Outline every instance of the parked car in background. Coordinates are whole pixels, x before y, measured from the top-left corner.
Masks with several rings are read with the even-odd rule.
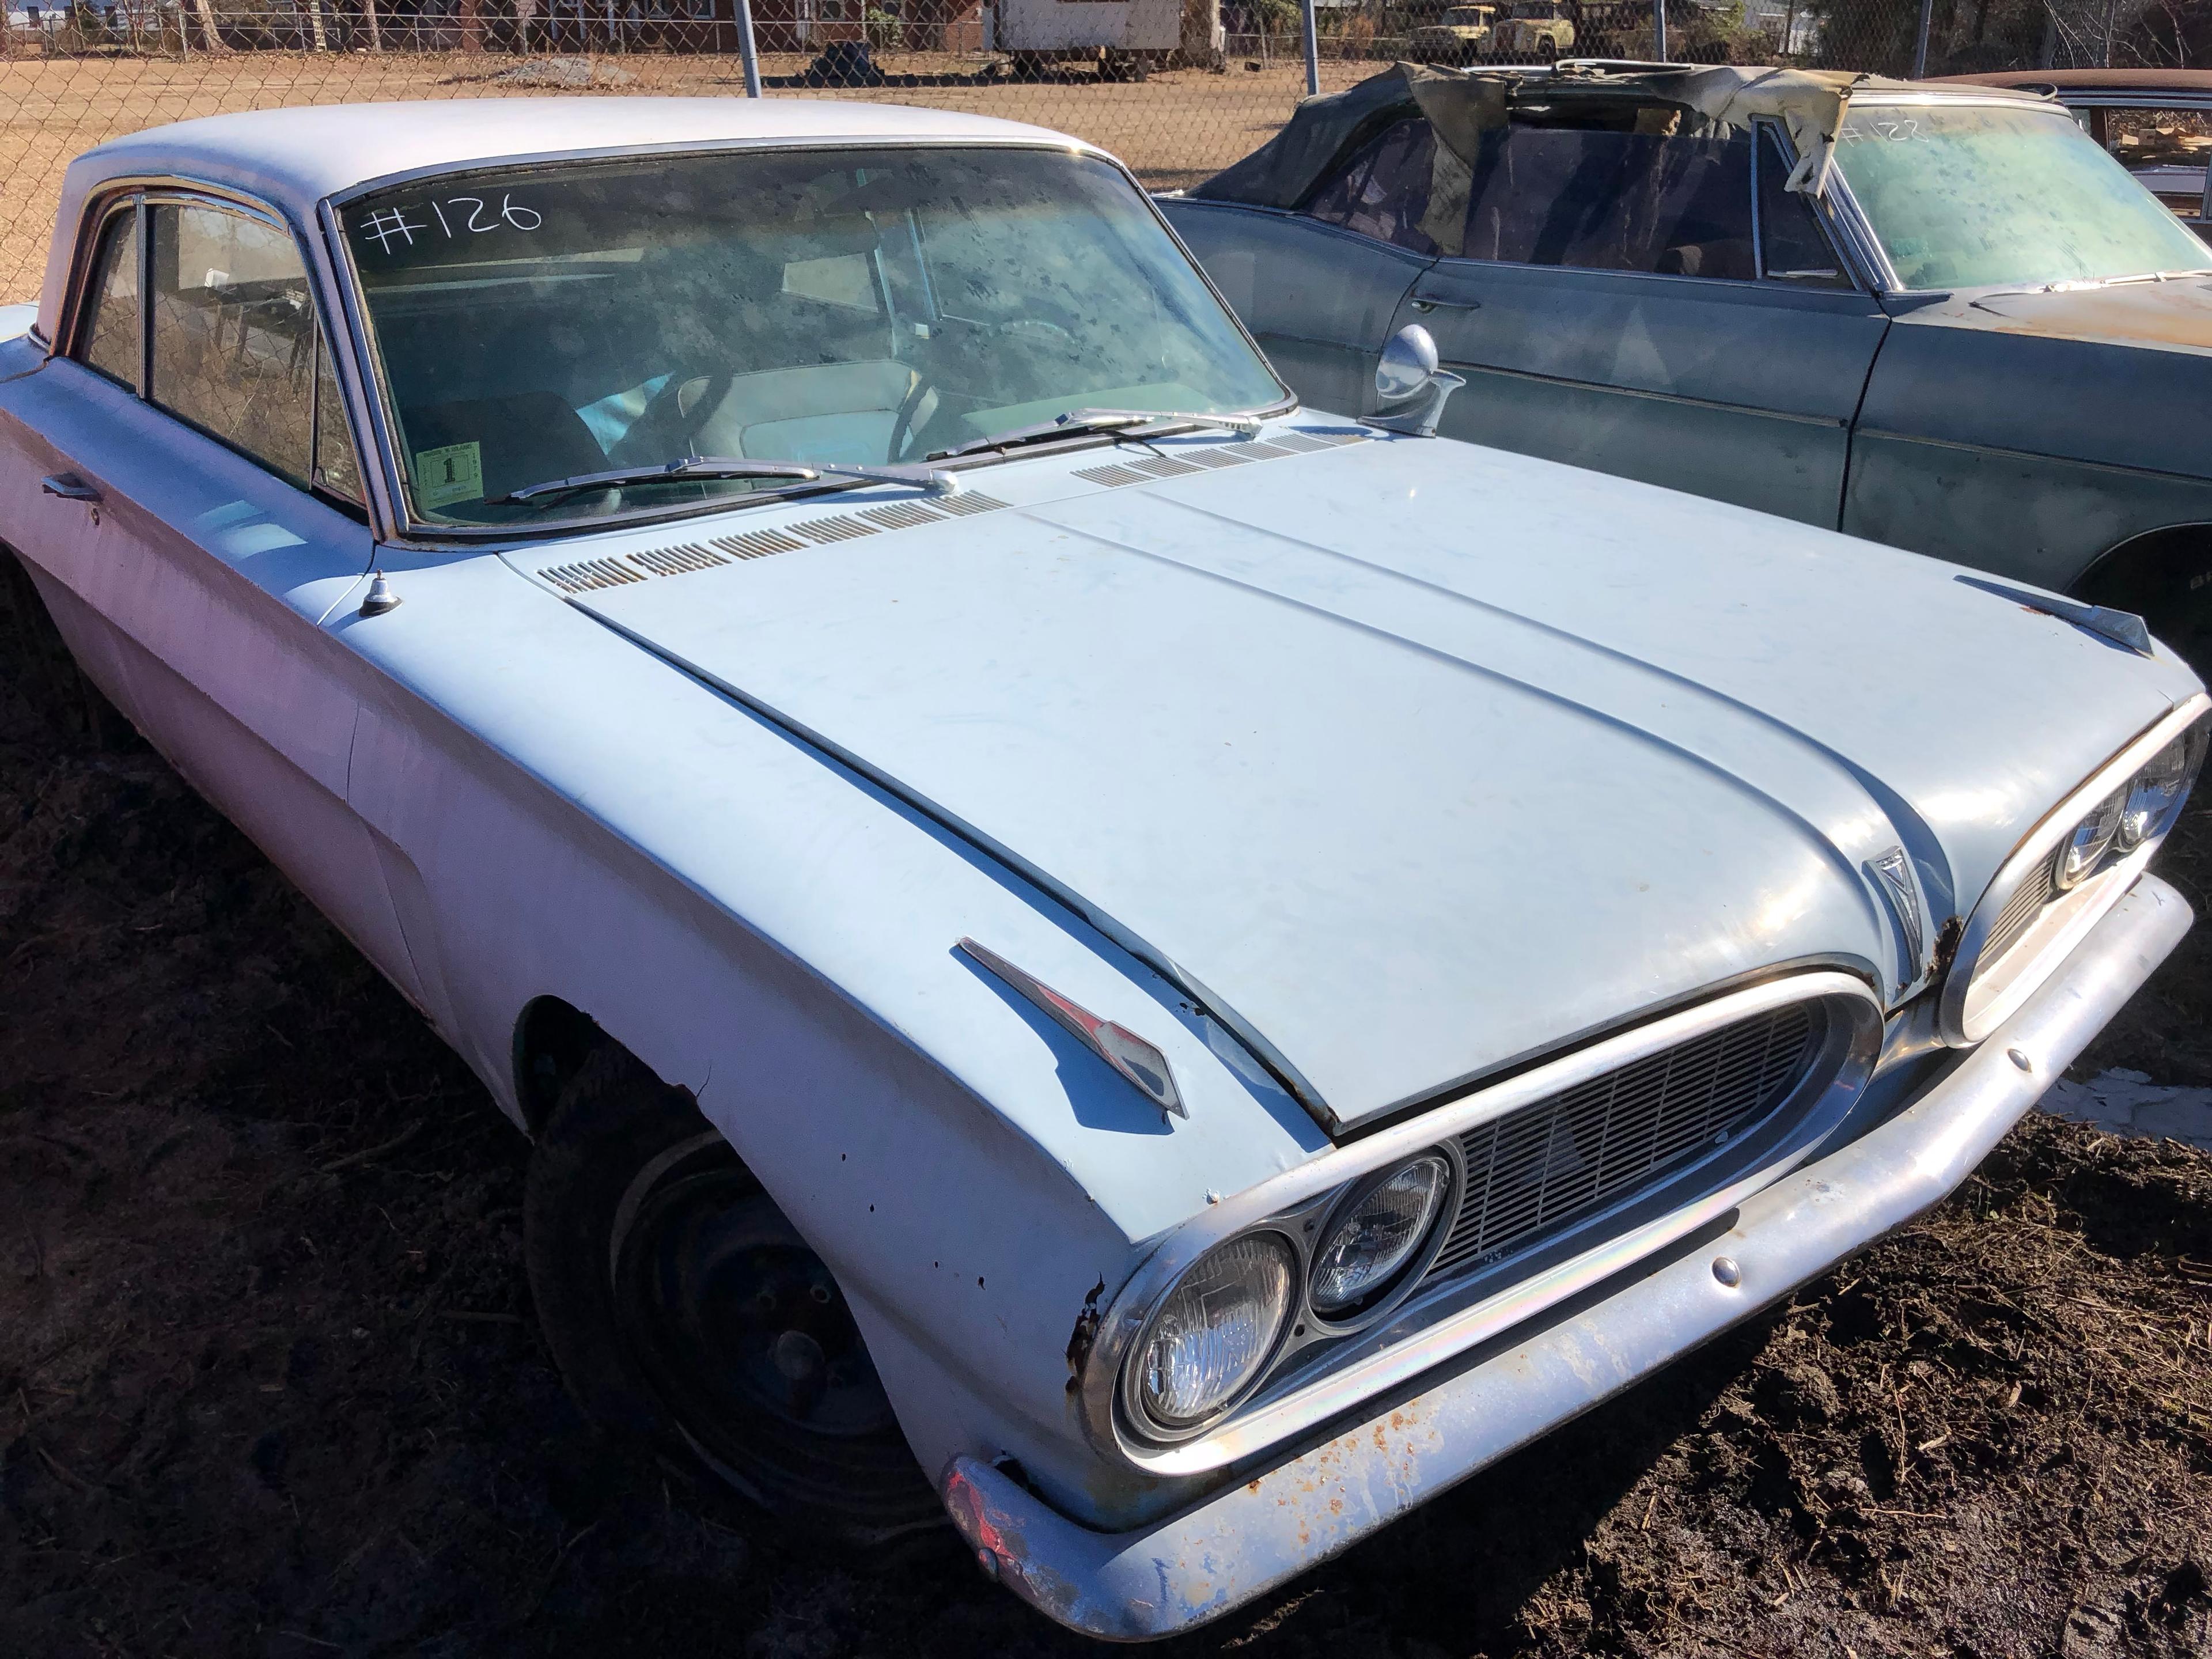
[[[2212,240],[2212,70],[2087,69],[2032,70],[1947,77],[1936,84],[1980,84],[2048,93],[2074,112],[2087,131],[2201,237]]]
[[[2004,89],[1724,67],[1620,71],[1583,66],[1444,73],[1400,66],[1334,97],[1308,100],[1272,143],[1164,209],[1300,396],[1349,415],[1370,408],[1376,356],[1395,331],[1419,321],[1468,386],[1446,408],[1447,434],[1698,493],[1972,565],[2141,614],[2202,665],[2212,653],[2212,255],[2051,100]]]
[[[1494,4],[1449,6],[1437,21],[1413,29],[1407,38],[1406,52],[1412,59],[1424,63],[1455,64],[1471,63],[1490,55],[1493,22],[1498,9]]]
[[[1533,60],[1549,60],[1569,56],[1577,43],[1572,0],[1512,0],[1495,29],[1492,48],[1498,56]]]
[[[1445,381],[1409,335],[1385,366],[1407,410],[1372,425],[1299,410],[1121,166],[1068,136],[951,112],[797,100],[571,99],[271,110],[137,133],[71,164],[40,309],[0,319],[0,524],[88,674],[421,1009],[534,1142],[524,1217],[531,1300],[574,1397],[597,1420],[850,1546],[951,1516],[982,1570],[1070,1626],[1121,1638],[1166,1635],[1240,1606],[1772,1301],[1948,1193],[2176,945],[2189,907],[2147,868],[2202,766],[2212,700],[2138,623],[1733,507],[1419,434]]]

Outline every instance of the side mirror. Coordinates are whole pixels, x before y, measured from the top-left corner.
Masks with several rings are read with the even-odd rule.
[[[1386,411],[1370,418],[1369,424],[1411,435],[1433,437],[1446,399],[1465,383],[1462,377],[1440,369],[1438,349],[1428,330],[1416,323],[1401,330],[1384,345],[1376,374],[1376,387]],[[1390,405],[1403,405],[1393,411]]]

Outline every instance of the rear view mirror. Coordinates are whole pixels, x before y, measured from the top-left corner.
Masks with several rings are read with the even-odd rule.
[[[1376,387],[1386,411],[1370,418],[1370,424],[1413,435],[1433,437],[1446,398],[1466,383],[1461,376],[1439,369],[1438,349],[1427,329],[1417,324],[1399,330],[1383,347],[1376,373]],[[1390,405],[1405,405],[1392,411]]]

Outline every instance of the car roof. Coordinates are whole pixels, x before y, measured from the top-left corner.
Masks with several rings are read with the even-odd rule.
[[[1048,144],[1099,154],[1085,142],[1045,128],[989,117],[893,104],[793,98],[685,98],[578,96],[445,100],[284,108],[209,117],[152,128],[110,141],[76,157],[65,178],[40,305],[40,331],[52,339],[77,229],[86,201],[110,181],[130,178],[179,178],[233,188],[268,203],[304,228],[312,223],[319,202],[374,182],[505,161],[787,143],[884,143]]]
[[[2013,70],[1936,78],[1936,85],[1972,84],[2015,88],[2051,88],[2062,94],[2068,92],[2142,92],[2152,94],[2191,93],[2212,95],[2212,71],[2166,69],[2094,69]]]

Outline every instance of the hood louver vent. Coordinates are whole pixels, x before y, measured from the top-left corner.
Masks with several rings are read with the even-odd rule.
[[[538,575],[565,593],[574,594],[617,587],[657,577],[679,575],[726,565],[733,560],[751,560],[1003,509],[1008,504],[981,491],[968,490],[926,501],[898,501],[797,521],[777,528],[746,531],[695,542],[589,559],[541,568]],[[1103,488],[1115,488],[1200,474],[1208,471],[1360,442],[1367,434],[1343,429],[1319,432],[1296,430],[1275,434],[1266,441],[1252,440],[1183,448],[1175,455],[1151,454],[1076,471],[1073,476]]]
[[[1114,488],[1147,482],[1146,476],[1126,466],[1116,465],[1076,470],[1074,477],[1106,487]]]
[[[802,521],[789,526],[795,533],[811,542],[822,544],[854,539],[879,532],[877,527],[849,515],[835,515]]]
[[[670,575],[712,568],[727,563],[728,560],[706,546],[696,544],[683,544],[673,547],[644,550],[627,556],[635,562],[658,575]]]
[[[908,528],[939,521],[942,515],[919,503],[902,502],[862,510],[860,517],[883,528],[890,529]]]
[[[611,558],[601,558],[550,568],[540,572],[544,578],[568,592],[573,593],[617,586],[646,580],[645,574]]]
[[[780,530],[766,530],[738,533],[714,539],[712,545],[740,559],[759,558],[782,552],[799,550],[806,545],[805,542]]]
[[[982,492],[969,490],[957,495],[939,498],[930,505],[939,514],[958,517],[963,517],[1004,508],[1007,504]]]

